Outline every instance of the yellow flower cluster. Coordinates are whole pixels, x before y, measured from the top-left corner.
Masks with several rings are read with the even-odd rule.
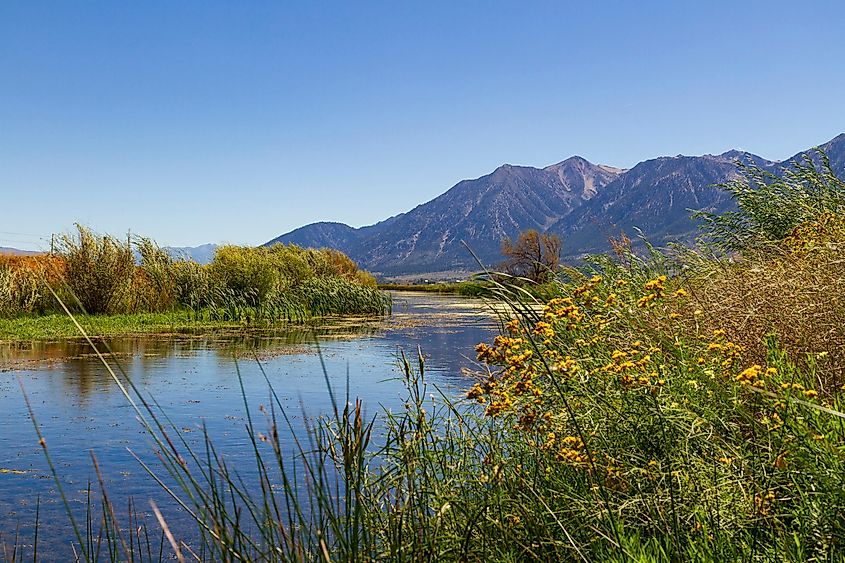
[[[577,298],[582,298],[590,294],[596,287],[602,283],[603,279],[601,276],[595,275],[588,280],[585,284],[581,286],[576,288],[573,292],[573,296]]]
[[[768,491],[764,493],[759,493],[755,495],[753,501],[755,509],[762,515],[767,515],[769,512],[771,507],[776,500],[776,494],[772,491]]]
[[[485,411],[486,415],[491,417],[495,417],[504,412],[510,409],[512,403],[509,399],[505,398],[501,400],[496,400],[492,401]]]
[[[557,372],[568,375],[574,373],[578,368],[578,363],[569,355],[564,356],[559,351],[551,349],[544,350],[544,356],[547,358],[550,371]]]
[[[494,346],[491,347],[484,343],[479,343],[475,349],[478,361],[484,362],[490,364],[496,364],[504,362],[511,363],[517,357],[521,356],[522,352],[522,348],[526,341],[521,338],[509,337],[498,335],[494,340]],[[525,359],[530,358],[530,354]]]
[[[781,384],[781,389],[791,391],[796,391],[802,393],[805,397],[809,398],[813,398],[818,397],[818,391],[811,389],[806,389],[802,384],[798,383],[789,383],[785,382]]]
[[[556,460],[562,462],[572,465],[582,465],[588,462],[588,458],[584,453],[584,442],[580,437],[574,436],[567,436],[559,440],[554,432],[549,432],[544,442],[540,448],[544,450],[554,452]]]
[[[577,305],[576,306],[571,298],[556,298],[549,301],[545,306],[543,310],[543,320],[547,323],[552,324],[558,321],[565,320],[569,321],[567,327],[574,330],[585,318],[584,314]]]
[[[535,326],[533,330],[533,334],[540,337],[544,339],[550,339],[554,337],[555,333],[552,325],[544,321],[539,321]]]
[[[713,330],[713,336],[714,340],[709,343],[707,347],[707,351],[714,354],[714,356],[720,360],[721,368],[727,372],[739,362],[744,348],[726,339],[726,331],[722,329]],[[706,363],[700,357],[699,364]]]
[[[665,283],[667,278],[664,274],[654,279],[648,281],[644,284],[643,288],[647,293],[640,298],[637,302],[637,306],[641,308],[645,308],[650,306],[660,298],[664,297],[665,289]]]
[[[535,353],[530,339],[516,336],[521,333],[553,333],[552,325],[535,327],[522,327],[515,318],[505,324],[505,328],[512,336],[498,335],[494,340],[493,347],[481,342],[476,347],[477,359],[489,365],[495,365],[503,368],[498,375],[491,374],[485,382],[475,384],[468,392],[466,396],[483,404],[488,403],[486,414],[491,417],[512,413],[520,414],[518,426],[529,429],[533,426],[538,417],[534,404],[543,393],[534,383],[537,372],[534,359]]]
[[[652,361],[651,355],[645,350],[641,349],[642,341],[635,341],[629,350],[614,350],[611,355],[611,361],[600,369],[601,372],[621,375],[621,381],[625,386],[642,385],[648,385],[656,382],[659,385],[663,385],[663,381],[659,379],[657,371],[646,369]]]
[[[735,380],[742,385],[752,385],[756,387],[762,387],[765,383],[761,376],[762,368],[759,364],[755,364],[750,367],[745,369],[736,376]]]

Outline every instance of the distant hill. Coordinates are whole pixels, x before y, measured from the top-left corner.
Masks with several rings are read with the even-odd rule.
[[[190,259],[201,264],[207,264],[212,261],[218,245],[214,244],[206,244],[194,247],[166,247],[165,249],[174,259]]]
[[[696,235],[696,226],[690,219],[690,209],[720,212],[732,209],[734,204],[729,195],[715,188],[735,175],[738,160],[776,171],[805,152],[783,162],[769,161],[747,152],[733,150],[717,155],[662,157],[642,162],[628,170],[594,164],[577,156],[544,168],[504,165],[484,177],[460,182],[440,196],[409,211],[376,224],[357,229],[341,223],[320,222],[304,226],[275,238],[265,244],[292,243],[308,247],[332,247],[347,253],[363,267],[380,275],[392,275],[478,268],[477,264],[460,241],[464,241],[485,264],[495,265],[500,259],[499,251],[501,239],[529,228],[562,234],[565,256],[573,257],[608,249],[608,238],[624,231],[631,237],[638,228],[655,244],[661,245],[671,241],[690,241]],[[828,153],[835,171],[845,177],[845,133],[820,146]]]
[[[32,251],[22,250],[14,248],[8,247],[0,247],[0,254],[15,255],[33,255],[42,254],[42,252],[36,251]]]

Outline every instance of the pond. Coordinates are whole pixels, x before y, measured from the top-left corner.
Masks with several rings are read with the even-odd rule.
[[[200,441],[205,426],[217,449],[230,460],[251,459],[251,444],[245,430],[245,409],[238,376],[242,380],[249,408],[259,431],[267,427],[261,406],[271,401],[265,374],[297,427],[304,416],[318,416],[331,410],[327,382],[342,397],[348,395],[363,398],[365,412],[372,417],[384,408],[401,408],[405,394],[398,359],[403,351],[415,361],[418,347],[426,359],[426,379],[449,394],[458,395],[472,383],[460,370],[472,366],[476,343],[492,340],[498,328],[497,320],[483,301],[450,296],[396,292],[392,317],[382,320],[335,320],[316,327],[299,327],[257,334],[115,338],[103,343],[114,353],[109,362],[123,369],[136,386],[154,398],[188,440]],[[131,497],[140,511],[149,513],[149,498],[166,505],[161,488],[150,478],[129,450],[146,460],[154,459],[152,444],[131,407],[87,342],[73,341],[0,344],[0,544],[13,542],[17,530],[23,545],[31,541],[37,502],[40,498],[39,559],[60,561],[70,557],[71,529],[26,407],[23,392],[27,395],[73,509],[84,515],[88,486],[98,490],[91,454],[95,455],[116,508],[126,507]]]

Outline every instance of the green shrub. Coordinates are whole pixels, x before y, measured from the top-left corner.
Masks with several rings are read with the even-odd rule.
[[[694,215],[704,220],[705,239],[723,250],[732,251],[742,251],[761,248],[783,240],[796,228],[808,221],[814,221],[826,214],[845,216],[845,182],[834,173],[828,156],[819,149],[815,153],[805,154],[802,159],[785,168],[777,175],[753,165],[739,164],[739,177],[719,186],[732,195],[739,210],[718,215],[710,213],[698,213]]]
[[[177,302],[182,306],[194,310],[209,306],[214,300],[214,296],[221,291],[221,287],[214,285],[215,280],[212,275],[210,265],[201,265],[191,260],[179,260],[173,262],[172,267],[174,290]]]
[[[273,258],[265,248],[261,248],[230,246],[224,246],[217,249],[215,256],[210,266],[210,271],[214,284],[226,288],[248,305],[256,305],[274,296],[287,287],[288,279],[282,276]]]
[[[317,275],[312,265],[313,259],[309,261],[309,257],[315,251],[303,249],[295,245],[288,245],[276,244],[264,250],[268,255],[274,268],[281,279],[285,280],[283,290],[295,288],[305,281]]]
[[[375,288],[354,283],[345,279],[344,278],[314,278],[304,283],[295,290],[296,299],[302,302],[307,310],[313,315],[317,316],[334,315],[382,315],[389,311],[390,305],[389,298],[379,290]]]
[[[66,234],[58,237],[58,253],[66,262],[66,284],[84,310],[90,314],[99,314],[116,312],[131,285],[135,267],[135,260],[130,242],[123,242],[109,235],[97,235],[87,228],[77,224],[77,235]]]
[[[151,239],[144,237],[137,237],[133,243],[140,258],[139,265],[135,270],[131,293],[133,304],[132,310],[148,312],[160,312],[172,309],[177,304],[177,281],[173,260],[166,250],[160,247]]]

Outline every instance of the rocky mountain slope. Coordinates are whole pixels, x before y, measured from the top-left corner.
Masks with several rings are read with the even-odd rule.
[[[557,221],[582,205],[624,171],[612,167],[592,164],[580,157],[573,157],[560,163],[541,169],[519,166],[503,165],[490,174],[474,180],[464,180],[440,196],[407,212],[372,226],[355,229],[339,223],[315,223],[283,235],[267,243],[293,243],[305,246],[328,246],[344,251],[370,270],[383,273],[425,272],[434,269],[472,269],[478,266],[461,241],[465,241],[481,260],[489,263],[498,261],[501,239],[507,236],[513,237],[528,227],[544,231]]]
[[[711,212],[722,212],[733,208],[733,202],[727,194],[712,186],[734,177],[737,172],[736,162],[752,163],[764,167],[773,167],[774,163],[751,154],[737,151],[731,151],[718,155],[662,157],[640,163],[609,184],[586,205],[555,223],[550,230],[561,235],[567,247],[565,252],[570,255],[602,251],[608,249],[608,239],[624,233],[633,238],[638,229],[646,234],[652,244],[661,245],[675,241],[688,241],[696,235],[696,224],[690,220],[690,210],[705,210]]]
[[[780,163],[767,160],[747,152],[730,151],[717,155],[662,157],[642,162],[628,170],[593,164],[577,156],[544,168],[504,165],[486,176],[460,182],[440,196],[409,211],[373,225],[356,229],[341,223],[314,223],[282,235],[265,244],[293,243],[303,246],[336,248],[348,254],[364,268],[383,275],[477,268],[477,264],[461,241],[465,242],[486,265],[500,261],[499,249],[502,238],[530,228],[558,233],[564,238],[564,255],[572,257],[608,249],[608,238],[624,232],[632,237],[639,228],[654,244],[661,245],[671,241],[690,241],[696,234],[696,224],[690,220],[690,209],[722,212],[732,208],[733,203],[728,195],[713,186],[735,176],[737,160],[777,171],[792,159]],[[834,170],[845,176],[845,133],[820,146],[830,155]]]

